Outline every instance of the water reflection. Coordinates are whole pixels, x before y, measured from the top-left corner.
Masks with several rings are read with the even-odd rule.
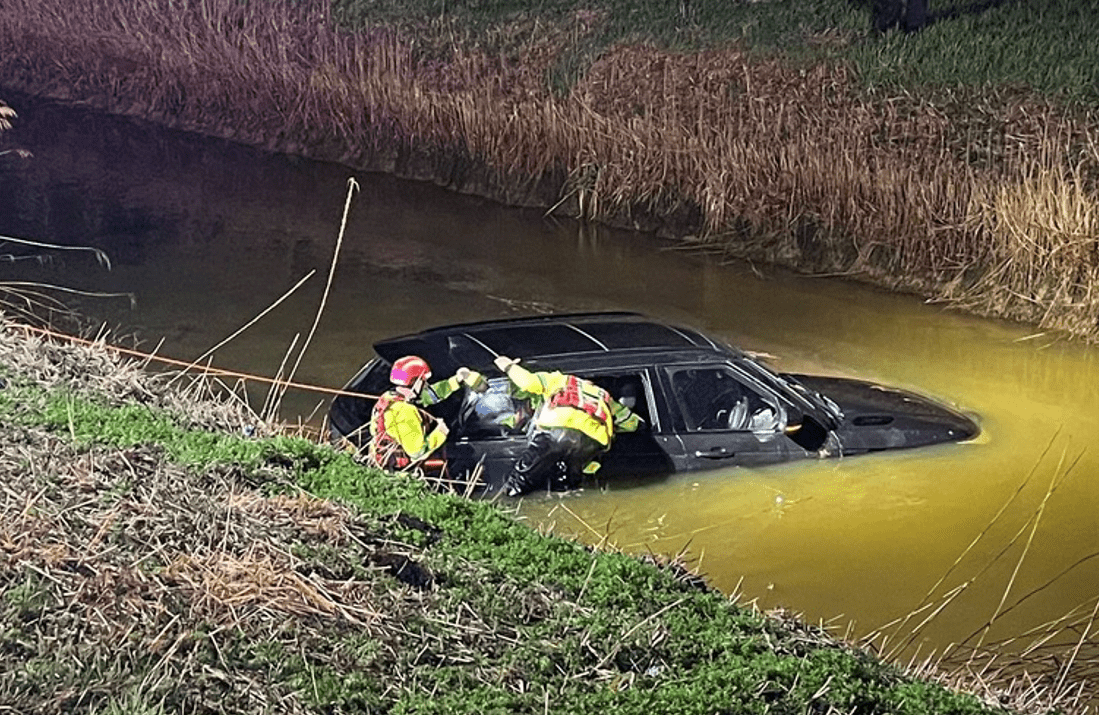
[[[1032,336],[1025,327],[964,316],[916,300],[834,280],[809,279],[704,260],[646,237],[545,219],[536,211],[506,209],[486,201],[385,177],[360,175],[331,296],[297,378],[305,382],[338,387],[368,357],[373,340],[436,324],[550,310],[631,309],[706,329],[748,349],[772,354],[777,368],[870,378],[933,395],[979,415],[985,433],[979,443],[855,459],[679,476],[643,484],[614,484],[572,495],[524,501],[523,517],[592,543],[607,541],[627,550],[675,553],[685,548],[714,583],[770,606],[782,604],[815,619],[853,620],[864,633],[916,608],[932,586],[962,558],[938,594],[976,578],[925,632],[932,648],[965,639],[999,611],[1008,611],[988,640],[1016,634],[1063,615],[1094,597],[1099,588],[1099,455],[1091,445],[1099,428],[1099,371],[1095,350],[1049,336]],[[214,357],[219,366],[271,375],[313,321],[337,237],[349,169],[280,157],[125,121],[26,103],[17,136],[36,158],[0,171],[0,233],[101,247],[115,262],[111,272],[69,256],[42,267],[17,264],[3,270],[87,288],[133,292],[137,305],[93,303],[82,307],[174,356],[191,360],[256,316],[310,271],[317,273],[302,289]],[[299,394],[286,404],[287,416],[310,413],[321,398]],[[1016,608],[1010,605],[1037,588],[1042,590]]]

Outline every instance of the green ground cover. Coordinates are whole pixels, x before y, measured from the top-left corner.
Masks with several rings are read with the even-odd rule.
[[[430,491],[421,481],[365,469],[345,452],[287,435],[248,436],[211,403],[168,398],[152,378],[86,359],[95,352],[27,346],[8,333],[0,345],[0,508],[0,707],[28,713],[298,712],[485,713],[539,712],[692,713],[1006,713],[926,680],[919,680],[790,617],[745,609],[674,567],[539,535],[498,505]],[[98,366],[117,376],[88,380]]]
[[[352,26],[389,24],[429,35],[459,27],[470,41],[518,53],[528,37],[518,27],[536,36],[541,26],[577,25],[574,42],[563,64],[573,67],[573,77],[602,52],[616,43],[647,43],[678,50],[695,50],[735,43],[759,53],[803,61],[849,62],[867,88],[973,88],[1006,87],[1034,91],[1070,102],[1093,103],[1099,100],[1099,43],[1095,42],[1091,23],[1099,14],[1099,1],[1053,0],[1037,3],[1020,0],[929,0],[931,24],[919,33],[892,32],[881,36],[870,31],[871,0],[768,0],[760,2],[717,0],[563,0],[487,2],[480,0],[334,0],[335,17]],[[591,25],[595,32],[580,32],[580,25]]]

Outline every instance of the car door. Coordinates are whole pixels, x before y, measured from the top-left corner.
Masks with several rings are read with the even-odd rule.
[[[695,364],[661,366],[661,381],[667,393],[670,416],[678,445],[667,447],[678,470],[685,471],[733,466],[763,465],[803,457],[805,452],[786,437],[787,412],[785,403],[780,397],[746,373],[729,363]]]
[[[668,435],[666,415],[660,410],[656,395],[653,373],[651,369],[634,367],[625,369],[587,371],[584,376],[604,388],[619,402],[627,405],[641,420],[638,429],[632,432],[617,430],[610,449],[600,459],[601,468],[598,473],[600,477],[645,477],[671,473],[674,467],[665,445]]]

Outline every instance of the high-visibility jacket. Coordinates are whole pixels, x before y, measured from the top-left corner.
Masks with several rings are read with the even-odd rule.
[[[608,392],[591,381],[557,371],[549,372],[531,372],[514,363],[508,368],[507,375],[518,391],[517,396],[537,403],[533,419],[535,428],[550,429],[560,427],[578,430],[597,441],[605,448],[609,447],[616,431],[631,432],[636,430],[640,423],[640,418],[623,405],[612,398]]]
[[[446,436],[437,427],[428,432],[430,423],[426,414],[395,391],[388,391],[379,397],[373,409],[370,425],[372,436],[369,453],[372,460],[378,467],[403,468],[426,457],[445,442]]]
[[[424,459],[441,446],[447,437],[434,423],[430,416],[395,390],[390,390],[380,396],[373,408],[370,425],[372,437],[369,453],[373,462],[379,466],[402,468]],[[414,401],[420,406],[430,406],[443,401],[461,387],[461,383],[455,375],[447,379],[426,386]],[[466,384],[472,386],[483,379],[479,373],[471,372]]]
[[[426,386],[417,398],[417,403],[423,406],[428,406],[440,403],[460,388],[464,383],[455,375],[448,378]],[[480,373],[471,370],[464,384],[472,389],[485,380]]]

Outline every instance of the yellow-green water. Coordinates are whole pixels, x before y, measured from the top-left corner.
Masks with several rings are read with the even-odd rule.
[[[1014,325],[964,316],[935,305],[834,279],[795,277],[762,267],[722,264],[643,235],[596,229],[388,178],[357,176],[362,189],[354,198],[331,294],[296,379],[337,388],[370,356],[372,340],[444,323],[554,310],[630,309],[704,329],[747,349],[771,354],[774,368],[872,379],[935,396],[977,415],[984,431],[975,443],[848,459],[674,476],[660,481],[524,500],[519,514],[537,528],[634,552],[682,553],[716,586],[766,607],[781,606],[865,634],[913,611],[945,575],[934,596],[968,583],[922,632],[924,652],[965,640],[1001,613],[986,643],[1017,635],[1079,609],[1089,615],[1099,590],[1099,365],[1099,350]],[[8,264],[8,275],[46,279],[74,287],[132,291],[138,303],[87,301],[81,307],[140,337],[163,354],[191,360],[255,317],[310,271],[317,271],[304,287],[213,357],[219,367],[273,375],[293,344],[299,349],[316,315],[339,228],[349,169],[270,156],[92,115],[21,105],[22,141],[36,153],[33,161],[0,174],[0,234],[99,246],[113,257],[111,272],[75,255],[44,265]],[[290,394],[282,416],[291,420],[325,407],[323,395]]]

